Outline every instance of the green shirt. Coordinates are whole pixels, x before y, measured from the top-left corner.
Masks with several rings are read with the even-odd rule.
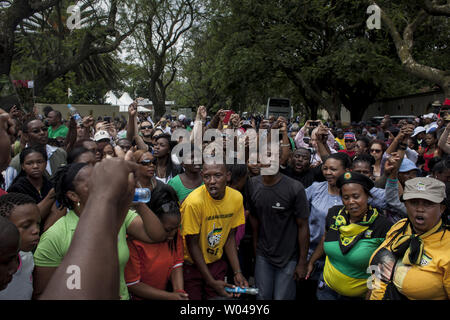
[[[79,218],[71,209],[65,216],[61,218],[45,232],[42,235],[37,248],[34,254],[34,261],[36,266],[43,267],[58,267],[69,249]],[[128,300],[129,298],[128,290],[124,278],[124,270],[129,258],[129,251],[126,239],[126,230],[133,220],[137,215],[137,213],[130,210],[127,215],[124,222],[119,231],[118,238],[118,252],[120,272],[120,292],[119,292],[121,300]]]
[[[53,129],[50,125],[48,128],[48,137],[54,139],[57,137],[66,137],[68,133],[68,127],[64,125],[60,125],[54,132]]]
[[[195,189],[189,189],[184,186],[179,176],[180,175],[177,175],[168,182],[169,187],[170,186],[176,191],[178,199],[180,203],[181,204],[186,197]],[[203,181],[202,184],[200,185],[203,185]]]

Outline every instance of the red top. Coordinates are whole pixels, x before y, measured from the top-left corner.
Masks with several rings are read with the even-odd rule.
[[[425,154],[424,152],[423,157],[425,162],[423,168],[425,171],[429,172],[430,170],[428,166],[430,159],[434,158],[434,152],[430,153],[432,154],[427,154],[427,153],[429,150],[428,146],[425,150]]]
[[[345,153],[351,157],[349,158],[353,158],[355,156],[356,152],[357,151],[349,151],[346,149],[340,149],[342,150],[338,150],[338,152]]]
[[[158,289],[162,290],[166,290],[166,286],[173,270],[177,268],[182,267],[184,259],[183,239],[178,232],[176,249],[175,247],[173,253],[170,249],[167,241],[165,242],[150,244],[144,243],[137,240],[127,240],[130,253],[130,257],[125,268],[125,280],[128,286],[141,282]],[[137,297],[132,297],[136,300],[142,300]]]
[[[7,194],[8,193],[4,190],[0,188],[0,196]]]

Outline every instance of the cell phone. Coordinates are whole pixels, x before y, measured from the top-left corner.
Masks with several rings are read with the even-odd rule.
[[[385,139],[388,139],[389,137],[389,132],[385,132],[384,135]]]
[[[319,125],[321,123],[318,121],[312,121],[311,120],[310,125],[315,127]]]
[[[109,116],[105,117],[104,116],[104,121],[108,122],[109,124],[111,121],[111,117]]]

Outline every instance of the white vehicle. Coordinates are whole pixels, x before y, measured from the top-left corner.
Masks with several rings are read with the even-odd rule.
[[[273,115],[277,118],[280,116],[286,117],[284,118],[289,119],[293,117],[293,109],[290,103],[290,99],[284,98],[274,98],[272,97],[268,99],[265,117],[267,118],[271,115]]]

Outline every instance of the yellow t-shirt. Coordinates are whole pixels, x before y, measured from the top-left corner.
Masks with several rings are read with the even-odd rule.
[[[400,259],[396,266],[393,281],[399,291],[409,299],[414,300],[445,300],[450,299],[450,230],[445,231],[441,230],[423,239],[424,245],[424,253],[422,257],[420,265],[404,265]],[[402,219],[392,226],[386,237],[385,241],[381,245],[374,253],[371,258],[371,262],[381,248],[391,249],[387,245],[396,233],[405,223],[407,219]],[[381,281],[379,288],[372,290],[370,300],[382,300],[387,285]]]
[[[181,208],[181,229],[184,245],[184,260],[193,263],[193,261],[189,254],[185,239],[185,235],[192,235],[199,234],[199,245],[206,263],[212,263],[220,259],[223,253],[223,248],[227,240],[230,230],[245,223],[244,209],[243,204],[243,197],[239,192],[227,186],[224,198],[220,200],[214,200],[209,194],[204,184],[193,191],[189,195],[183,202]]]

